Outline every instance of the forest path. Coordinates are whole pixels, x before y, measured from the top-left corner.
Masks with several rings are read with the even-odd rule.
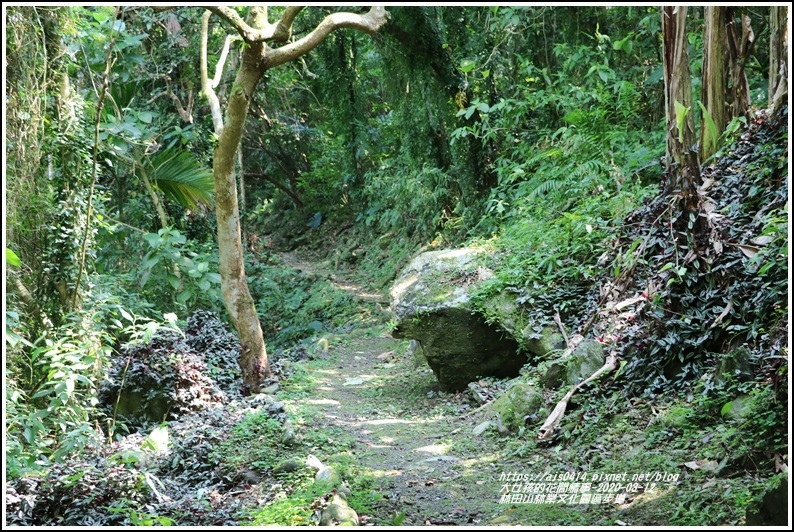
[[[499,462],[494,438],[476,437],[471,434],[475,416],[468,415],[473,408],[465,394],[448,394],[439,392],[437,381],[426,363],[416,361],[407,349],[408,341],[393,339],[389,333],[373,329],[358,329],[346,335],[331,338],[327,349],[318,359],[305,363],[311,375],[310,395],[290,401],[293,411],[310,420],[311,430],[347,440],[353,460],[360,471],[375,478],[375,490],[383,497],[375,506],[374,516],[362,516],[380,524],[435,525],[497,524],[498,518],[509,506],[499,504],[501,485],[498,478],[504,464]],[[350,279],[345,273],[331,270],[332,265],[315,261],[312,257],[294,251],[277,254],[284,263],[307,274],[329,279],[335,286],[361,300],[388,305],[388,295],[369,291]]]
[[[330,269],[330,261],[318,262],[315,258],[305,255],[293,250],[288,252],[279,252],[275,254],[287,265],[302,272],[303,274],[324,277],[330,280],[335,287],[363,301],[389,304],[388,295],[381,294],[368,290],[358,283],[352,280],[346,275],[341,272]]]
[[[477,425],[490,418],[489,409],[478,409],[468,392],[443,393],[427,363],[410,352],[408,340],[393,339],[384,323],[375,326],[354,328],[346,333],[325,335],[326,344],[314,346],[314,358],[300,363],[305,370],[302,378],[286,381],[283,398],[301,433],[312,441],[309,451],[326,464],[352,463],[352,477],[343,478],[348,481],[363,477],[373,479],[369,488],[380,494],[379,500],[370,502],[371,514],[361,516],[362,524],[391,525],[505,525],[556,526],[612,523],[612,507],[596,505],[574,506],[558,503],[513,504],[502,500],[506,484],[513,491],[516,484],[505,481],[505,475],[532,475],[546,471],[559,461],[556,448],[527,445],[532,435],[499,434],[493,425],[478,436],[472,432]],[[292,252],[277,254],[288,265],[310,275],[330,280],[335,286],[361,300],[378,303],[386,315],[388,309],[389,295],[371,292],[349,278],[349,272],[335,270],[332,261],[319,262],[309,254]]]
[[[347,440],[349,451],[358,469],[376,479],[374,489],[384,497],[376,506],[374,517],[378,523],[394,522],[393,517],[404,512],[405,525],[474,524],[492,523],[508,507],[499,505],[500,493],[499,474],[504,464],[499,463],[493,439],[472,436],[473,421],[466,416],[469,406],[464,394],[440,394],[430,368],[417,365],[406,351],[405,342],[391,338],[386,332],[376,336],[372,330],[370,335],[341,337],[331,343],[325,358],[307,363],[312,376],[311,395],[294,401],[292,405],[311,420],[311,429]]]

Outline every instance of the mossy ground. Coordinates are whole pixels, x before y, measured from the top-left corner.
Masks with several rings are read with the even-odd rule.
[[[428,367],[417,367],[407,349],[408,341],[392,339],[384,326],[330,337],[325,357],[299,363],[278,394],[295,424],[298,442],[291,451],[297,458],[312,454],[339,470],[354,492],[352,503],[364,523],[418,525],[454,524],[555,526],[560,525],[695,525],[710,526],[743,524],[746,508],[773,474],[760,449],[753,449],[746,421],[732,421],[719,414],[719,400],[708,400],[684,393],[672,393],[652,401],[627,398],[604,385],[583,390],[564,418],[558,437],[550,445],[535,442],[535,426],[529,425],[513,433],[499,434],[494,428],[477,437],[471,433],[486,411],[475,412],[466,393],[443,394]],[[253,510],[253,524],[308,524],[322,494],[313,491],[309,474],[284,479],[299,486]],[[575,504],[560,502],[509,502],[518,486],[561,486],[561,482],[544,481],[543,475],[575,476],[591,483],[590,495],[611,495],[610,502]],[[507,474],[541,476],[539,482],[506,480]],[[756,409],[773,397],[753,395]],[[602,485],[597,476],[622,479]],[[634,476],[651,474],[650,480]]]

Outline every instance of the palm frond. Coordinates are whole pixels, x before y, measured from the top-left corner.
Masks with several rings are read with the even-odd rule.
[[[162,151],[152,158],[150,162],[151,170],[149,176],[153,184],[168,197],[186,208],[196,209],[198,205],[210,206],[214,198],[214,179],[211,171],[201,166],[190,151],[172,148]]]

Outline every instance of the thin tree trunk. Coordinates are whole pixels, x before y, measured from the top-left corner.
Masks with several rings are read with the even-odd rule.
[[[701,121],[700,142],[700,162],[704,161],[714,154],[719,147],[719,137],[726,127],[728,120],[726,105],[727,83],[727,63],[726,59],[727,27],[726,11],[724,7],[716,6],[707,6],[704,15],[705,20],[701,94],[701,99],[714,125],[718,136],[714,138],[714,133],[709,126],[705,115]]]
[[[749,85],[745,71],[745,67],[753,46],[755,38],[750,19],[747,15],[741,14],[741,39],[734,20],[733,7],[726,8],[728,15],[728,53],[731,64],[731,100],[732,104],[731,117],[750,116],[750,106]]]
[[[228,100],[226,120],[214,154],[214,168],[220,270],[224,299],[232,322],[239,335],[242,347],[240,365],[246,392],[253,393],[258,391],[263,379],[271,375],[261,326],[246,280],[235,171],[234,172],[235,157],[241,140],[251,95],[264,71],[260,62],[262,43],[254,43],[245,51]]]
[[[769,75],[769,88],[768,103],[770,114],[774,114],[784,101],[787,93],[788,39],[788,6],[772,6],[770,16],[770,52]]]
[[[145,188],[149,194],[159,218],[163,229],[167,229],[169,225],[168,217],[162,204],[147,175],[145,170],[141,166],[140,171],[140,175]]]
[[[685,26],[687,10],[686,6],[665,6],[662,10],[662,20],[664,55],[665,102],[667,135],[667,164],[673,189],[672,193],[680,196],[680,207],[683,212],[695,213],[698,205],[697,187],[700,183],[700,176],[698,156],[695,146],[696,139],[692,109],[692,88],[689,67],[688,44]],[[679,218],[687,222],[685,215]]]

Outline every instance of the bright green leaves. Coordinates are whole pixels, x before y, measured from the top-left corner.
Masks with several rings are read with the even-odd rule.
[[[705,147],[709,153],[714,153],[718,148],[721,134],[718,130],[715,123],[712,118],[711,115],[701,101],[697,102],[701,109],[706,129],[704,140]]]
[[[221,280],[220,275],[214,271],[213,264],[217,263],[217,259],[189,251],[186,237],[177,230],[170,228],[159,230],[158,233],[149,233],[143,236],[150,248],[149,252],[144,256],[139,274],[139,285],[142,289],[149,285],[152,291],[158,294],[175,294],[175,301],[181,305],[185,305],[192,301],[202,300],[210,305],[221,300],[220,286]]]
[[[6,247],[5,249],[6,263],[11,266],[19,267],[21,266],[21,262],[18,256],[10,249]]]
[[[465,59],[460,62],[460,67],[461,72],[466,73],[468,73],[474,70],[476,66],[475,62],[469,59]]]
[[[632,32],[622,39],[614,42],[613,45],[613,49],[618,51],[622,50],[627,54],[631,54],[633,47],[633,40],[634,33]]]
[[[153,159],[144,162],[150,169],[148,176],[156,186],[174,201],[187,208],[196,209],[199,205],[207,207],[212,204],[214,192],[214,180],[212,172],[200,165],[191,152],[184,150],[173,148],[159,152]]]
[[[682,104],[676,99],[674,103],[675,107],[676,122],[678,130],[678,139],[679,143],[683,143],[683,134],[686,117],[691,108],[687,107]]]

